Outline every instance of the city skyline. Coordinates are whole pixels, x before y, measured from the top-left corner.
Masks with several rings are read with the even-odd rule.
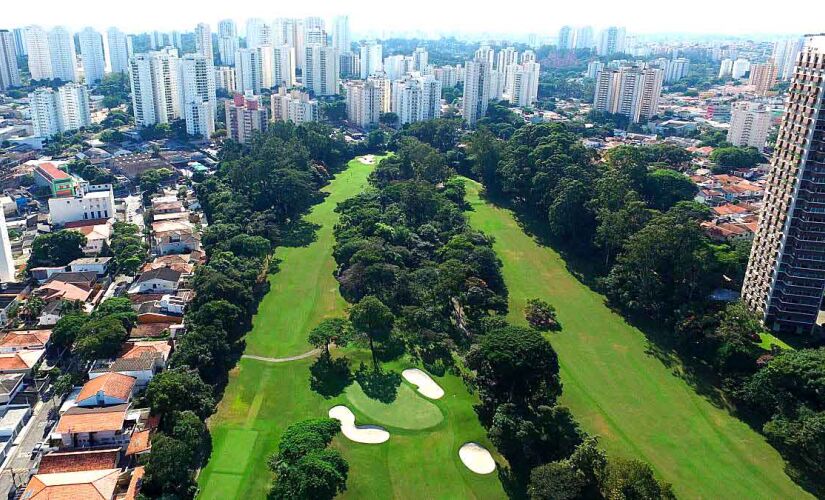
[[[344,6],[331,0],[321,0],[309,5],[297,4],[274,7],[268,12],[236,16],[238,12],[253,12],[242,5],[234,4],[230,8],[219,2],[202,2],[194,14],[190,5],[148,0],[141,3],[142,9],[131,10],[127,17],[101,0],[84,1],[84,8],[68,12],[55,0],[45,0],[36,15],[22,6],[14,5],[3,9],[4,26],[16,28],[36,23],[48,27],[62,25],[77,31],[89,26],[101,31],[113,26],[133,33],[156,30],[192,30],[197,23],[204,22],[215,28],[221,19],[234,19],[245,36],[243,27],[247,17],[263,17],[268,23],[278,17],[299,17],[318,15],[328,18],[338,15],[349,15],[353,33],[372,35],[383,33],[420,33],[435,37],[439,34],[490,35],[516,34],[525,36],[530,33],[554,38],[562,25],[591,25],[598,29],[613,25],[622,25],[635,34],[658,35],[669,33],[676,35],[778,35],[815,33],[822,30],[820,20],[825,13],[825,4],[812,0],[801,0],[806,16],[798,16],[796,10],[774,10],[768,15],[758,9],[744,10],[737,4],[716,3],[711,0],[696,0],[676,16],[673,9],[662,9],[661,4],[648,0],[632,0],[620,3],[595,0],[585,12],[575,5],[535,5],[529,2],[508,5],[511,13],[531,9],[531,16],[502,16],[498,9],[474,9],[469,13],[467,1],[447,3],[424,0],[423,7],[400,17],[386,16],[386,8],[377,2],[369,0]],[[457,27],[456,19],[462,19],[466,24]],[[166,15],[157,16],[160,10]]]

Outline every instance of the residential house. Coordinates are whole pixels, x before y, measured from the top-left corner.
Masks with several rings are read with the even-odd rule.
[[[15,330],[7,332],[0,337],[0,353],[6,354],[21,351],[47,349],[52,331],[48,329],[40,329],[38,330]]]
[[[135,389],[136,381],[135,377],[111,371],[92,378],[84,384],[79,393],[75,399],[77,406],[86,407],[117,405],[125,404],[129,402]]]
[[[14,398],[26,385],[24,381],[26,377],[26,373],[7,373],[5,374],[0,374],[0,405],[8,405]]]
[[[190,222],[182,220],[172,220],[168,221],[161,221],[152,223],[152,242],[153,252],[157,255],[163,255],[189,253],[201,250],[200,236]]]
[[[68,449],[85,448],[99,446],[126,446],[130,439],[133,428],[127,420],[129,404],[111,406],[86,408],[86,407],[74,406],[63,413],[52,435],[60,441],[60,447]]]
[[[33,368],[44,359],[45,349],[39,349],[37,350],[26,350],[0,354],[0,374],[17,373],[30,374]]]
[[[94,363],[89,373],[90,381],[105,377],[111,378],[112,373],[135,379],[134,391],[140,390],[146,387],[151,379],[158,373],[165,369],[173,347],[169,341],[131,341],[124,344],[124,348],[120,356],[114,360],[99,360]]]
[[[112,227],[107,219],[91,219],[89,220],[72,222],[66,223],[65,228],[82,233],[86,238],[86,243],[83,248],[84,255],[89,256],[97,256],[102,252],[105,246],[109,244],[112,234]]]
[[[94,272],[98,276],[103,276],[108,274],[112,258],[110,257],[83,257],[70,262],[69,267],[72,272]]]
[[[39,474],[32,476],[21,498],[28,500],[48,500],[71,499],[96,500],[115,500],[121,473],[120,468],[109,469]]]
[[[167,268],[158,268],[142,273],[140,277],[134,282],[128,293],[133,294],[152,293],[156,294],[160,293],[164,294],[173,293],[177,290],[182,274],[182,272]]]
[[[110,469],[116,469],[120,460],[121,448],[108,448],[110,449],[75,451],[57,451],[45,454],[41,458],[38,467],[38,474],[67,473],[85,471],[90,471]]]
[[[42,310],[38,320],[38,326],[45,327],[54,326],[62,316],[63,302],[59,301],[53,301],[46,304],[46,305]]]

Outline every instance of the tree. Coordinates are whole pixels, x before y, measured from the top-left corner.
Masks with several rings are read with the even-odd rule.
[[[64,229],[56,232],[40,235],[36,237],[32,244],[32,252],[29,261],[29,269],[42,266],[49,266],[58,267],[68,265],[71,261],[83,257],[83,248],[86,244],[86,237],[82,233]]]
[[[399,121],[399,117],[396,113],[390,112],[382,113],[379,117],[379,123],[393,128],[397,126]]]
[[[771,360],[745,383],[742,393],[744,399],[754,407],[769,415],[780,413],[792,415],[802,406],[818,411],[825,411],[825,348],[812,349],[785,350]]]
[[[534,468],[530,475],[530,483],[528,487],[528,494],[532,500],[569,500],[580,498],[581,491],[585,485],[585,480],[582,473],[578,470],[567,460],[553,462]]]
[[[102,302],[91,314],[91,319],[99,319],[107,317],[113,317],[119,320],[123,323],[124,328],[132,328],[137,322],[137,315],[133,309],[131,301],[125,297],[111,297]]]
[[[643,462],[632,459],[614,458],[609,461],[600,479],[600,489],[604,498],[613,499],[635,499],[664,500],[675,499],[670,484],[658,481],[654,476],[653,472],[649,465]]]
[[[83,312],[78,312],[65,315],[60,318],[54,326],[50,339],[51,343],[59,348],[70,348],[74,343],[78,332],[89,319]]]
[[[537,298],[533,298],[528,300],[524,310],[526,320],[532,327],[538,330],[555,330],[559,329],[559,324],[556,318],[555,308],[545,301]]]
[[[755,369],[758,349],[755,343],[760,341],[759,333],[764,331],[761,322],[761,318],[755,313],[750,310],[741,302],[737,302],[728,305],[719,315],[719,325],[710,336],[717,346],[715,362],[721,371],[740,371],[747,372]]]
[[[676,203],[680,201],[692,200],[698,189],[694,183],[686,175],[669,169],[657,169],[648,174],[645,181],[644,194],[650,206],[659,210],[667,210]]]
[[[723,147],[715,149],[711,154],[710,159],[725,171],[734,168],[751,168],[764,161],[764,157],[756,148],[750,147],[740,147],[733,146],[729,147]]]
[[[191,410],[200,418],[204,420],[212,413],[215,403],[211,388],[203,382],[196,372],[179,369],[171,369],[157,374],[148,384],[145,395],[146,401],[153,410],[162,415],[177,411]]]
[[[330,344],[334,343],[340,346],[345,345],[348,334],[348,331],[351,326],[348,321],[342,318],[329,318],[322,321],[321,323],[311,330],[308,336],[308,342],[316,348],[323,348],[325,354],[329,355],[329,348]]]
[[[144,191],[144,197],[153,194],[158,191],[162,182],[170,178],[175,173],[170,170],[162,167],[148,170],[140,174],[139,179],[140,188]]]
[[[96,319],[92,319],[84,324],[78,332],[73,351],[83,359],[88,361],[106,358],[113,358],[120,352],[122,344],[128,334],[122,322],[119,318],[113,316]]]
[[[184,443],[190,448],[193,462],[199,466],[205,463],[211,452],[211,438],[205,423],[192,411],[186,410],[172,415],[167,421],[172,423],[169,434],[172,438],[176,439]]]
[[[152,439],[152,450],[146,468],[146,476],[143,488],[143,493],[151,493],[155,495],[168,494],[180,498],[186,498],[191,497],[195,490],[194,471],[197,466],[189,444],[161,433],[156,433]]]
[[[353,327],[357,332],[367,337],[372,355],[373,364],[376,369],[378,365],[374,342],[382,342],[388,339],[394,323],[394,316],[389,308],[376,297],[371,295],[363,298],[351,308],[349,317]]]

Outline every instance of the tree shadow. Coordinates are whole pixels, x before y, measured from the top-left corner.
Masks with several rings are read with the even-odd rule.
[[[334,360],[328,352],[323,352],[310,368],[310,389],[328,399],[340,395],[353,381],[353,375],[350,369],[350,365],[349,360],[343,357]]]
[[[400,337],[392,336],[390,338],[380,343],[380,344],[376,349],[376,354],[379,360],[384,362],[391,361],[400,357],[406,352],[406,347],[404,341]]]
[[[321,225],[309,222],[301,218],[285,226],[280,236],[279,246],[290,247],[304,247],[309,245],[317,240],[317,232],[321,227]]]
[[[355,378],[366,395],[371,398],[387,404],[391,403],[396,399],[398,388],[401,383],[401,376],[398,372],[390,371],[385,372],[378,368],[369,368],[362,362],[359,369],[355,374]]]

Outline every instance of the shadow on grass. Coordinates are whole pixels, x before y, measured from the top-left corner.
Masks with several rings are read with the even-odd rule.
[[[370,368],[362,362],[359,369],[355,374],[355,378],[366,395],[371,398],[387,404],[391,403],[396,400],[398,388],[401,383],[401,376],[398,372],[390,371],[385,372],[378,368]]]
[[[328,399],[340,395],[354,380],[350,367],[349,360],[344,357],[333,359],[329,353],[325,352],[316,360],[310,368],[310,389]]]
[[[321,225],[309,222],[302,218],[284,227],[280,236],[279,246],[288,247],[306,247],[317,240],[317,232],[321,227]]]

